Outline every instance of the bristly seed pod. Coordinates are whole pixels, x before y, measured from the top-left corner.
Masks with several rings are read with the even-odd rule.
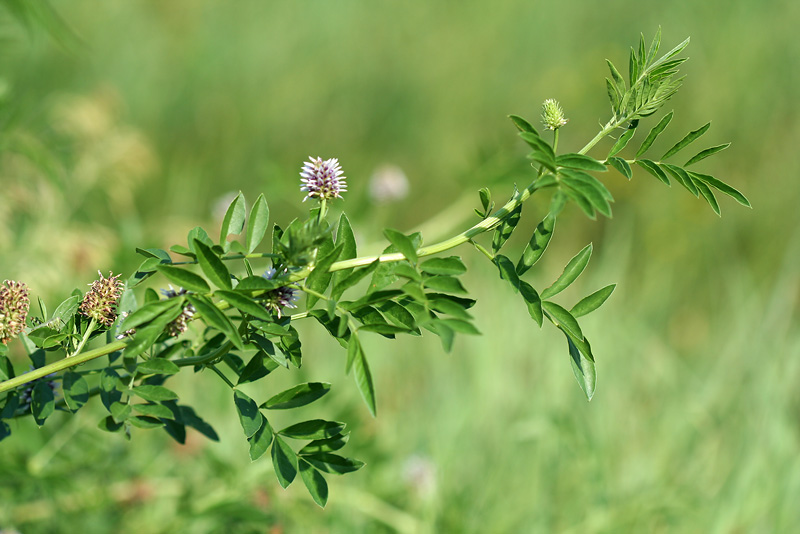
[[[11,339],[15,337],[24,329],[29,309],[28,289],[25,283],[9,280],[5,280],[0,288],[0,343],[7,344]]]
[[[123,283],[118,280],[120,275],[112,276],[111,271],[107,279],[98,271],[100,278],[91,284],[91,289],[85,295],[82,303],[80,307],[80,312],[86,316],[96,320],[100,324],[107,328],[113,324],[117,317],[117,307]]]

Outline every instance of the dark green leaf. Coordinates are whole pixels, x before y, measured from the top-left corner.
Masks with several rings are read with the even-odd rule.
[[[532,133],[538,135],[537,130],[527,121],[523,118],[513,114],[508,116],[519,130],[521,132],[527,132]]]
[[[696,197],[699,196],[699,191],[691,178],[685,170],[677,166],[666,163],[661,163],[661,168],[667,171],[676,181],[682,185]]]
[[[223,219],[221,227],[219,243],[224,246],[228,235],[239,235],[243,231],[246,217],[246,203],[243,195],[240,191],[229,206]]]
[[[272,443],[273,437],[273,431],[265,417],[262,425],[256,433],[248,439],[249,445],[249,453],[251,461],[255,461],[265,454]]]
[[[429,308],[435,311],[453,316],[453,317],[465,320],[471,320],[472,316],[466,311],[465,306],[461,303],[447,298],[435,297],[429,297]]]
[[[479,195],[484,213],[488,215],[489,211],[493,208],[494,204],[491,200],[491,193],[488,188],[484,187],[479,190]]]
[[[61,328],[77,311],[81,303],[81,298],[74,295],[61,302],[54,312],[50,320],[52,322],[57,322],[58,328]]]
[[[542,301],[543,310],[549,315],[551,321],[558,327],[563,327],[574,339],[579,341],[583,339],[583,335],[577,320],[564,308],[550,301]]]
[[[326,394],[330,390],[331,384],[323,382],[311,382],[302,384],[286,390],[274,396],[264,403],[263,407],[269,409],[288,409],[306,405],[312,403]]]
[[[626,160],[620,157],[615,156],[607,159],[608,163],[629,180],[632,178],[632,171],[630,166]]]
[[[416,326],[416,322],[413,315],[404,307],[396,302],[392,301],[386,301],[380,305],[380,310],[390,321],[399,326],[405,327],[406,329],[418,332]],[[430,306],[434,306],[432,302]]]
[[[171,390],[163,386],[153,385],[141,385],[133,387],[130,391],[135,395],[145,400],[153,402],[159,402],[178,399],[178,395]]]
[[[237,389],[234,389],[234,400],[240,422],[246,437],[249,438],[255,434],[263,424],[263,416],[260,412],[258,406],[253,399]]]
[[[4,421],[0,421],[0,441],[1,441],[11,435],[11,429],[9,425]]]
[[[505,217],[499,227],[494,232],[492,243],[492,249],[495,254],[499,251],[509,238],[516,227],[521,217],[522,206],[521,204]]]
[[[208,423],[198,416],[192,408],[188,406],[179,406],[180,419],[183,424],[196,430],[212,441],[219,441],[219,437],[212,427]]]
[[[666,185],[670,186],[670,181],[664,171],[660,168],[658,164],[650,160],[645,159],[641,159],[636,161],[637,164]]]
[[[335,454],[324,452],[308,454],[302,456],[302,459],[308,462],[316,468],[323,472],[342,475],[348,473],[357,471],[364,466],[364,462],[357,460],[340,456]]]
[[[704,134],[710,127],[710,121],[698,129],[690,132],[682,139],[672,147],[660,158],[662,161],[674,155]]]
[[[36,422],[40,427],[44,424],[47,417],[51,415],[55,409],[55,399],[53,389],[46,380],[41,380],[36,382],[33,388],[31,404],[31,411]]]
[[[222,261],[211,249],[211,248],[196,238],[194,244],[194,250],[197,256],[198,263],[204,273],[212,283],[221,289],[231,289],[232,286],[229,272]]]
[[[346,425],[344,423],[333,421],[328,421],[321,419],[313,419],[289,426],[278,432],[280,434],[286,437],[294,439],[310,439],[314,440],[330,438],[339,434],[343,431]]]
[[[328,489],[327,484],[323,476],[310,464],[301,458],[298,460],[301,477],[309,492],[313,499],[320,507],[324,508],[328,499]]]
[[[349,436],[348,434],[341,434],[333,437],[320,440],[315,440],[309,443],[299,451],[299,455],[332,452],[343,448],[347,443]]]
[[[179,286],[188,290],[203,293],[209,292],[210,288],[207,282],[200,276],[185,269],[168,265],[158,265],[157,270],[172,282]]]
[[[120,326],[120,330],[125,331],[131,329],[136,329],[162,315],[170,314],[179,308],[182,302],[182,298],[175,298],[171,299],[161,300],[144,305],[126,317]]]
[[[518,290],[520,281],[516,269],[510,259],[503,255],[497,254],[492,261],[498,268],[501,279],[507,280],[512,286],[516,292]]]
[[[105,368],[100,375],[100,397],[102,402],[106,409],[110,409],[110,407],[114,402],[118,402],[121,398],[122,394],[119,387],[119,376],[115,370],[110,368]]]
[[[635,158],[638,158],[646,152],[652,145],[656,139],[666,128],[670,122],[673,116],[673,112],[671,111],[661,119],[657,125],[653,127],[636,153]]]
[[[334,286],[331,295],[334,300],[338,300],[346,290],[357,284],[359,282],[365,277],[374,272],[381,263],[377,259],[367,266],[359,269],[356,269],[349,273],[342,272],[337,274],[342,274],[344,275],[341,280],[334,279]]]
[[[592,251],[592,243],[585,247],[568,262],[559,278],[549,287],[544,290],[541,294],[542,298],[547,299],[559,293],[573,283],[583,271],[587,265],[590,259]]]
[[[721,215],[721,211],[717,200],[710,188],[703,182],[699,180],[693,179],[692,181],[702,195],[711,207],[714,212],[719,216]]]
[[[269,221],[270,211],[266,200],[262,192],[257,198],[251,210],[247,224],[246,249],[248,253],[254,252],[262,240],[269,226]]]
[[[570,153],[560,155],[556,159],[556,164],[561,167],[590,171],[605,172],[607,169],[605,165],[601,162],[583,154]]]
[[[684,164],[684,167],[687,167],[723,150],[729,147],[731,143],[727,143],[718,145],[701,151],[690,159]]]
[[[133,404],[131,408],[147,416],[172,420],[177,416],[168,407],[161,404]]]
[[[113,417],[109,415],[100,421],[98,425],[99,429],[109,432],[115,432],[121,429],[124,425],[124,423],[118,423],[114,421]]]
[[[178,373],[181,369],[171,361],[160,358],[151,358],[138,364],[137,371],[142,374],[164,374],[169,375]]]
[[[278,279],[269,280],[261,276],[249,276],[242,279],[236,287],[234,291],[242,292],[265,291],[275,289],[286,285],[287,281]]]
[[[284,489],[288,487],[295,478],[297,471],[297,458],[294,452],[279,435],[274,435],[271,451],[271,455],[276,476],[280,484]]]
[[[273,321],[272,314],[263,306],[254,300],[241,293],[230,291],[217,290],[214,295],[228,302],[232,306],[247,314],[265,321]]]
[[[635,128],[629,128],[623,133],[613,146],[608,155],[610,157],[615,155],[624,149],[627,144],[633,136],[635,132]]]
[[[202,319],[209,325],[224,333],[229,340],[240,350],[244,350],[244,345],[240,336],[236,328],[229,319],[219,308],[206,298],[200,295],[188,295],[187,297],[198,313],[202,315]]]
[[[566,335],[567,339],[571,364],[575,377],[586,396],[587,400],[591,400],[594,394],[596,386],[596,369],[593,359],[586,358],[582,352],[577,347],[570,337]]]
[[[457,278],[448,276],[433,276],[426,279],[423,284],[426,288],[449,293],[465,294],[469,292],[466,290]]]
[[[572,188],[566,187],[560,189],[559,193],[561,193],[572,199],[586,215],[588,217],[593,220],[596,218],[596,212],[591,202],[580,192]]]
[[[727,184],[709,175],[689,171],[690,176],[697,181],[701,181],[710,186],[731,197],[741,204],[747,207],[751,207],[751,205],[747,198],[739,191]]]
[[[420,269],[424,272],[435,275],[459,275],[464,273],[468,270],[459,257],[451,256],[452,257],[440,258],[435,258],[424,261],[420,266]]]
[[[329,271],[330,267],[338,258],[344,247],[344,243],[339,243],[332,250],[317,261],[312,272],[308,277],[305,283],[306,287],[319,293],[324,293],[328,286],[333,275]],[[315,295],[307,294],[307,307],[310,308],[319,300]]]
[[[601,191],[593,184],[589,182],[577,179],[571,176],[564,176],[561,180],[562,184],[576,192],[588,200],[595,209],[607,217],[611,217],[611,211],[610,204]]]
[[[126,403],[116,402],[110,406],[110,410],[109,410],[115,422],[120,423],[124,422],[129,416],[132,410],[131,406]]]
[[[595,310],[601,306],[613,292],[617,284],[610,284],[584,298],[569,310],[573,317],[578,317],[583,316]]]
[[[65,402],[70,411],[74,413],[80,409],[89,399],[89,388],[88,384],[82,375],[71,371],[66,371],[63,377],[62,388]]]
[[[353,302],[340,302],[341,307],[348,311],[353,312],[365,306],[369,306],[394,298],[404,293],[400,290],[382,290],[369,293],[363,297]]]
[[[144,416],[137,416],[133,415],[126,420],[132,425],[139,428],[146,429],[158,428],[159,427],[164,426],[164,422],[163,422],[158,419],[150,417]]]
[[[529,242],[526,246],[521,257],[516,266],[516,273],[520,276],[526,272],[539,260],[546,249],[549,243],[553,233],[556,219],[552,214],[548,214],[537,226]]]
[[[529,314],[537,323],[541,327],[543,323],[543,314],[541,298],[532,286],[526,282],[521,280],[519,288],[522,296],[525,301]]]
[[[409,332],[409,328],[402,326],[391,325],[387,323],[365,323],[357,329],[360,331],[365,331],[374,332],[385,336],[386,337],[394,338],[394,334]]]

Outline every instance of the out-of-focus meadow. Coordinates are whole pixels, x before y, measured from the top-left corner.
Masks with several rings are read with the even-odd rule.
[[[607,118],[605,57],[626,66],[629,46],[663,28],[665,50],[691,35],[684,89],[666,106],[677,114],[661,142],[665,149],[686,132],[712,120],[703,146],[733,141],[731,149],[701,165],[749,196],[753,211],[722,197],[722,219],[677,185],[669,189],[640,171],[631,182],[610,172],[604,179],[616,198],[613,220],[589,221],[573,206],[560,218],[552,248],[530,278],[537,287],[550,283],[567,259],[592,240],[596,254],[571,297],[619,281],[610,302],[584,321],[598,360],[598,390],[588,404],[572,376],[562,339],[548,329],[538,330],[514,296],[473,249],[458,250],[472,268],[465,282],[479,300],[474,312],[484,336],[458,339],[451,355],[429,336],[368,345],[378,393],[378,419],[371,419],[343,370],[344,353],[317,328],[303,327],[306,364],[298,377],[333,382],[331,400],[307,413],[347,422],[353,433],[347,453],[368,462],[364,470],[340,479],[329,478],[331,497],[326,510],[317,509],[299,481],[285,491],[277,486],[268,457],[252,464],[227,389],[212,377],[178,377],[179,391],[221,434],[218,444],[193,438],[178,447],[163,432],[135,431],[131,442],[95,429],[101,414],[88,408],[72,419],[54,416],[42,430],[25,420],[0,447],[0,528],[39,532],[791,532],[800,521],[800,331],[797,327],[800,274],[798,115],[800,3],[787,1],[717,0],[703,2],[559,1],[364,2],[54,1],[52,6],[69,31],[45,9],[26,10],[28,25],[14,16],[22,2],[5,0],[0,8],[0,278],[22,279],[51,306],[92,280],[97,270],[130,273],[140,261],[133,249],[184,243],[187,230],[201,224],[213,234],[230,195],[241,189],[250,201],[264,191],[275,221],[285,223],[303,213],[298,172],[306,156],[339,157],[348,178],[346,201],[335,204],[352,218],[362,252],[378,252],[382,225],[408,231],[422,227],[428,243],[471,225],[480,187],[489,185],[499,201],[532,176],[508,113],[537,119],[544,98],[558,98],[571,120],[561,133],[562,150],[582,148]],[[370,182],[393,174],[407,176],[408,197],[378,203]],[[524,213],[519,234],[530,234],[545,206],[534,202]]]

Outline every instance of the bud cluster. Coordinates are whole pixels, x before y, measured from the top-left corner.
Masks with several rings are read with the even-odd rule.
[[[296,308],[295,302],[300,298],[295,289],[287,287],[280,287],[266,293],[263,302],[264,307],[268,310],[277,314],[279,319],[282,315],[283,308]],[[274,278],[276,270],[272,268],[265,271],[263,277],[270,280]]]
[[[167,325],[167,333],[172,337],[177,337],[188,329],[188,323],[193,317],[196,312],[196,310],[193,305],[189,304],[183,307],[181,314]],[[170,285],[168,290],[161,290],[162,294],[168,298],[172,298],[189,293],[186,289],[180,287],[176,290]]]
[[[0,343],[7,344],[10,340],[18,335],[24,329],[29,307],[28,289],[25,283],[9,280],[5,280],[0,287]]]
[[[335,198],[341,198],[341,193],[347,191],[345,182],[346,178],[342,176],[343,172],[337,158],[323,160],[319,157],[315,158],[309,157],[309,161],[304,163],[300,173],[302,184],[300,190],[308,193],[304,200],[311,198],[317,198],[320,200],[325,200]]]
[[[86,316],[96,320],[100,324],[107,328],[113,324],[117,317],[117,307],[122,288],[122,282],[118,280],[120,275],[113,276],[109,272],[109,278],[106,278],[98,271],[100,278],[91,284],[91,289],[85,295],[80,308],[80,312]]]

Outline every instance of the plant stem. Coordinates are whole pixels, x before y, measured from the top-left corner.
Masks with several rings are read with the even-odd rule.
[[[207,366],[209,368],[221,378],[231,389],[235,389],[235,385],[214,365],[212,364]]]
[[[67,358],[74,357],[81,352],[91,334],[95,329],[97,325],[97,322],[95,318],[92,318],[84,334],[84,335],[75,351],[72,355],[67,354]]]

